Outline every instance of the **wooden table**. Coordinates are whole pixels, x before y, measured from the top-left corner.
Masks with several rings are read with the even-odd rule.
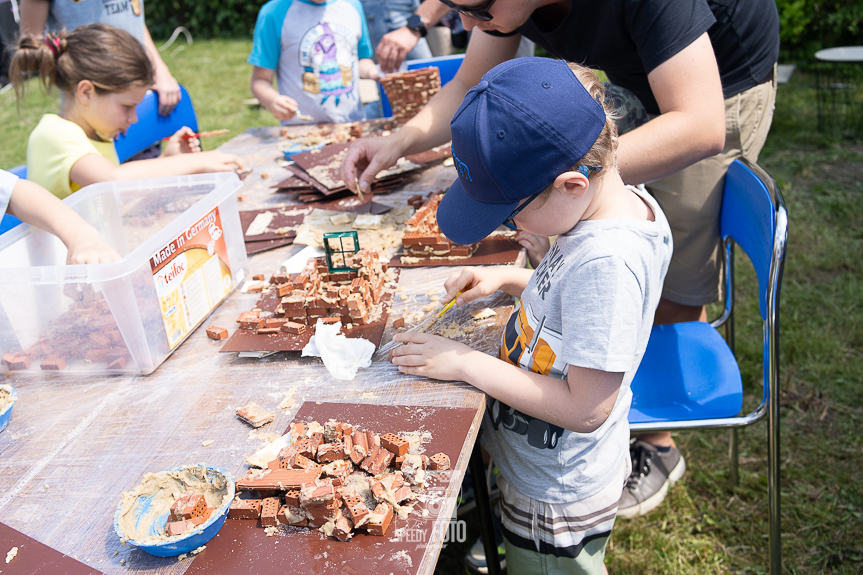
[[[236,408],[252,400],[278,414],[262,432],[282,433],[303,400],[405,405],[464,407],[476,409],[474,423],[458,457],[447,500],[447,511],[437,519],[444,523],[451,514],[476,436],[484,407],[484,394],[464,383],[446,383],[402,375],[387,360],[378,357],[351,382],[333,380],[319,359],[301,358],[299,352],[283,352],[260,359],[241,359],[235,354],[218,354],[221,344],[207,338],[203,328],[212,323],[232,327],[238,314],[251,308],[258,295],[235,292],[152,375],[139,377],[11,376],[0,379],[15,386],[19,397],[9,426],[0,437],[0,521],[105,573],[126,573],[129,568],[144,572],[181,574],[192,562],[153,557],[131,546],[122,546],[113,529],[113,515],[122,492],[135,486],[146,472],[165,470],[182,464],[206,462],[241,476],[246,470],[244,460],[264,442],[233,414]],[[254,170],[243,184],[240,210],[282,206],[285,197],[270,193],[269,186],[287,175],[278,165],[279,127],[251,129],[226,143],[221,149],[239,154]],[[400,283],[414,301],[397,298],[393,312],[415,311],[427,303],[430,290],[442,291],[442,281],[452,271],[447,268],[403,269]],[[411,178],[401,191],[380,198],[387,203],[404,202],[410,195],[446,187],[456,178],[455,170],[439,165]],[[496,321],[474,334],[471,346],[495,355],[511,298],[498,294],[483,303],[499,310]],[[301,246],[288,246],[251,257],[250,273],[270,273]],[[430,542],[417,573],[433,573],[441,542]],[[283,411],[275,407],[293,387],[296,405]],[[392,337],[389,328],[383,343]]]

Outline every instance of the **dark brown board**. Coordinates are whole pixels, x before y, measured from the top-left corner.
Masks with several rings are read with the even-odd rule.
[[[275,214],[269,227],[275,229],[290,226],[294,227],[301,225],[304,219],[304,214],[294,215],[286,215],[280,212],[283,210],[290,211],[297,209],[311,210],[306,206],[300,205],[290,205],[286,206],[254,210],[240,211],[239,213],[244,236],[245,243],[269,240],[278,240],[285,239],[291,234],[277,234],[273,232],[266,232],[258,235],[250,236],[246,236],[245,232],[257,216],[259,214],[266,212],[271,212]],[[292,232],[293,236],[297,235]]]
[[[418,573],[437,514],[442,511],[443,504],[429,508],[429,516],[424,518],[414,512],[405,520],[395,517],[384,538],[358,534],[348,543],[326,537],[316,530],[298,530],[268,538],[257,521],[241,520],[228,520],[219,533],[196,558],[185,574],[232,575],[238,573],[279,574],[294,573],[373,574],[409,574]],[[475,415],[474,409],[409,406],[396,406],[306,402],[300,408],[293,421],[317,421],[321,424],[331,418],[380,433],[428,430],[432,435],[431,441],[424,446],[426,456],[441,452],[448,454],[455,468]],[[449,473],[440,473],[426,488],[427,493],[443,494],[449,484]],[[405,560],[394,556],[403,549],[410,558],[412,566]],[[404,528],[404,537],[396,538],[395,531]]]
[[[4,524],[0,523],[0,570],[3,575],[36,575],[53,574],[76,575],[102,575],[102,572],[88,566]],[[6,554],[13,547],[18,547],[18,555],[7,564],[5,560]]]
[[[477,251],[470,257],[451,260],[447,259],[421,259],[418,263],[405,264],[401,263],[402,254],[397,254],[388,264],[393,267],[428,267],[482,265],[503,265],[515,263],[522,248],[520,244],[514,239],[506,238],[488,238],[481,241]]]
[[[292,232],[292,233],[284,235],[283,239],[275,240],[270,240],[250,242],[245,242],[246,251],[249,256],[276,248],[293,244],[296,234]]]
[[[259,335],[250,330],[237,329],[220,350],[221,353],[251,351],[301,351],[314,334],[315,326],[307,325],[304,334],[295,335],[282,332],[275,334],[265,334]],[[341,330],[347,337],[362,337],[372,342],[376,347],[380,345],[392,305],[394,292],[385,292],[381,299],[383,306],[381,317],[375,322],[354,327],[350,330]],[[263,294],[255,306],[264,311],[272,312],[277,308],[281,298],[277,296],[276,290],[272,289],[269,293]],[[396,281],[397,286],[399,270],[394,270],[397,272]]]

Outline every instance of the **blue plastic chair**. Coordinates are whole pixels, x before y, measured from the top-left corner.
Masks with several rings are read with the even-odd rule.
[[[16,227],[22,223],[20,219],[8,213],[4,213],[0,222],[0,235]],[[17,176],[22,179],[26,179],[27,173],[26,165],[22,164],[11,168],[7,171]]]
[[[115,142],[115,148],[121,163],[138,153],[159,142],[164,138],[172,135],[183,126],[187,126],[197,133],[198,122],[192,101],[185,87],[180,86],[181,94],[181,100],[171,113],[167,116],[161,116],[158,112],[158,94],[150,90],[136,108],[138,119],[136,123],[131,125],[124,136],[120,136]]]
[[[731,428],[730,462],[732,482],[736,484],[738,479],[737,429],[768,417],[768,497],[770,573],[781,574],[779,431],[779,300],[787,238],[787,213],[783,199],[773,179],[757,165],[735,160],[727,172],[721,212],[720,231],[725,249],[725,306],[722,316],[711,324],[699,322],[654,326],[642,363],[632,383],[633,400],[629,418],[631,430],[636,432],[710,428]],[[734,353],[734,245],[739,245],[750,258],[758,278],[759,310],[763,325],[763,390],[760,405],[748,415],[741,415],[743,388],[739,369]],[[725,324],[725,340],[715,328]]]
[[[424,59],[420,59],[407,61],[407,70],[413,70],[431,67],[437,67],[439,71],[441,86],[447,84],[456,74],[464,58],[465,54],[456,54],[458,55],[443,56]],[[380,84],[378,84],[383,117],[388,118],[392,116],[392,110],[389,102]]]

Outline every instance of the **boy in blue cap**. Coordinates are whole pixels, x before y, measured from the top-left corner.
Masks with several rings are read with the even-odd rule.
[[[459,176],[438,207],[437,219],[441,229],[452,241],[469,245],[493,232],[500,224],[557,239],[535,271],[510,267],[461,268],[446,281],[447,298],[462,305],[500,290],[521,298],[506,327],[498,359],[442,337],[408,331],[393,338],[405,344],[392,351],[392,360],[403,373],[470,383],[489,395],[481,440],[500,470],[501,512],[509,573],[562,571],[574,573],[602,573],[605,548],[625,481],[630,474],[628,413],[632,395],[629,387],[646,347],[672,250],[671,232],[662,210],[645,191],[623,184],[616,165],[617,134],[598,77],[589,69],[548,58],[522,58],[497,65],[468,93],[451,122],[453,155]]]

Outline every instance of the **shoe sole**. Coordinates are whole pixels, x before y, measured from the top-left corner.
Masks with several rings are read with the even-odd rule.
[[[686,470],[685,459],[681,456],[679,462],[671,471],[667,480],[657,492],[637,505],[624,509],[618,509],[617,517],[628,519],[648,513],[660,505],[665,498],[669,487],[674,484],[682,478]]]

